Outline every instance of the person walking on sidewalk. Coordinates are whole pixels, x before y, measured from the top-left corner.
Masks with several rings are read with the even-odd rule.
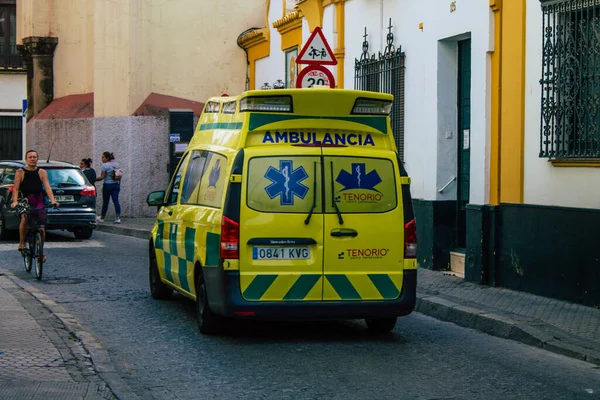
[[[91,168],[92,160],[91,158],[83,158],[80,162],[80,167],[83,173],[91,184],[95,187],[95,183],[97,178],[97,175],[94,169]]]
[[[102,192],[103,196],[103,201],[100,219],[97,221],[104,222],[106,214],[108,210],[109,202],[111,198],[114,204],[116,216],[114,223],[119,224],[121,223],[120,217],[121,209],[119,201],[120,183],[120,177],[121,171],[120,166],[115,160],[113,153],[107,152],[103,152],[101,156],[102,163],[100,177],[96,178],[96,181],[104,181]]]
[[[42,233],[42,237],[45,241],[45,231],[44,227],[46,220],[46,210],[44,202],[44,189],[53,206],[59,207],[59,203],[55,199],[48,178],[47,172],[37,166],[38,158],[38,153],[34,150],[30,150],[25,154],[26,166],[17,170],[15,176],[14,187],[12,193],[12,201],[11,208],[16,208],[18,201],[18,196],[19,192],[28,200],[29,204],[34,211],[31,217],[36,218]],[[25,250],[25,240],[27,232],[26,214],[22,214],[19,228],[19,251]],[[45,253],[42,262],[46,262],[46,257]]]

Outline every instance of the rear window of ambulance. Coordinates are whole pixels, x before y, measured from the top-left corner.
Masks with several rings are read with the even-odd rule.
[[[325,212],[330,213],[336,212],[333,202],[335,201],[340,213],[379,213],[391,211],[396,208],[398,200],[397,187],[393,160],[381,158],[334,156],[324,156],[325,182]]]
[[[314,213],[322,213],[322,201],[320,181],[321,158],[317,156],[298,156],[255,157],[249,160],[247,194],[247,206],[256,211],[278,213],[308,213],[315,203]]]
[[[279,156],[275,157],[256,157],[249,160],[247,194],[247,203],[250,208],[261,212],[284,213],[308,213],[315,202],[314,213],[337,213],[334,202],[341,213],[379,213],[391,211],[397,207],[398,201],[397,185],[393,160],[383,158],[335,156]]]

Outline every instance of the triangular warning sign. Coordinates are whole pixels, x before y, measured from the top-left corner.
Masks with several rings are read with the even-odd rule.
[[[337,65],[337,60],[328,44],[320,27],[316,27],[302,49],[296,60],[296,64],[308,64],[333,65]]]

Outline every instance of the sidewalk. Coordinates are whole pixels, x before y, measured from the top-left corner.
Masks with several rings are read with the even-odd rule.
[[[419,268],[416,311],[432,317],[484,332],[496,336],[518,341],[570,357],[586,361],[600,366],[600,310],[572,303],[515,291],[470,283],[448,273]],[[98,231],[127,235],[147,239],[155,218],[123,219],[121,226],[107,222],[98,224]]]
[[[107,399],[130,399],[137,398],[115,372],[108,356],[92,335],[84,331],[77,321],[60,306],[29,284],[21,280],[6,270],[0,268],[0,399],[88,400]]]

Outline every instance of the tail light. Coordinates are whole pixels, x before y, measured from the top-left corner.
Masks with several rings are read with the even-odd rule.
[[[239,259],[239,223],[230,219],[231,218],[223,217],[222,222],[221,232],[220,251],[220,257],[223,259]]]
[[[416,258],[417,254],[417,242],[416,221],[417,220],[413,219],[405,224],[404,233],[404,242],[405,240],[404,249],[404,258],[407,259]]]
[[[80,193],[81,196],[96,196],[96,189],[92,186],[86,186]]]

